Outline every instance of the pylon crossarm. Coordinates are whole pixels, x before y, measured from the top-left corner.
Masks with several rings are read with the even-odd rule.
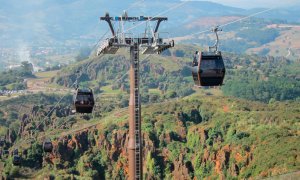
[[[108,17],[107,15],[103,17],[100,17],[100,20],[103,20],[108,21],[106,20],[115,21],[129,21],[133,22],[142,21],[160,21],[159,24],[162,21],[166,21],[169,19],[166,17],[147,17],[143,16],[135,17],[128,17],[122,16],[110,17],[108,13]]]

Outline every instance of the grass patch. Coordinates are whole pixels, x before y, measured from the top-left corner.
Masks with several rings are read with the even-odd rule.
[[[103,93],[115,94],[119,94],[123,92],[119,89],[113,90],[111,85],[108,86],[105,86],[101,87],[101,90],[105,92]]]
[[[154,94],[161,95],[161,91],[158,89],[149,89],[149,93]]]
[[[39,72],[35,73],[35,76],[38,78],[50,78],[54,77],[57,73],[59,71],[47,71],[45,72]]]

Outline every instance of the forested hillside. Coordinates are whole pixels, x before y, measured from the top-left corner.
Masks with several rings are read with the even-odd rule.
[[[233,69],[228,68],[227,78],[225,84],[222,88],[225,95],[235,96],[251,100],[255,100],[265,102],[274,101],[295,100],[299,100],[300,94],[300,83],[299,79],[300,67],[300,61],[291,61],[287,59],[283,58],[276,58],[269,56],[265,57],[253,56],[247,56],[240,58],[231,58],[231,65],[227,65],[233,67]]]
[[[26,85],[25,80],[26,78],[30,78],[34,77],[33,73],[33,69],[32,64],[26,61],[25,61],[21,63],[21,66],[16,69],[12,70],[4,71],[5,72],[0,72],[0,90],[19,90],[26,89]]]
[[[148,105],[143,107],[142,118],[142,126],[144,141],[144,178],[164,179],[179,178],[191,179],[216,178],[237,179],[246,178],[265,177],[292,172],[300,168],[298,152],[299,152],[298,126],[300,109],[299,103],[294,102],[289,104],[277,102],[268,105],[261,103],[210,95],[205,91],[198,91],[195,95],[179,100],[174,99],[166,102]],[[11,167],[11,158],[5,154],[2,158],[3,165],[2,176],[11,178],[18,177],[38,179],[49,178],[61,179],[78,178],[109,179],[114,178],[121,179],[128,176],[128,160],[126,155],[128,139],[128,119],[127,109],[119,109],[106,114],[103,110],[100,115],[88,116],[80,116],[69,115],[68,99],[54,110],[49,117],[45,117],[50,110],[52,102],[57,101],[50,96],[41,94],[28,97],[34,105],[27,104],[23,111],[19,111],[14,117],[8,116],[2,111],[3,122],[14,121],[5,135],[6,142],[2,148],[18,148],[22,153],[22,167]],[[42,142],[43,138],[51,138],[55,147],[52,153],[45,154],[42,150]],[[2,102],[9,105],[7,111],[12,111],[15,105],[25,96],[11,101]]]
[[[224,86],[221,88],[225,95],[230,96],[234,96],[251,100],[266,102],[272,101],[299,100],[300,92],[300,59],[293,61],[283,57],[262,56],[254,55],[240,55],[223,52],[225,65],[227,69]],[[178,45],[176,48],[166,52],[161,56],[152,55],[145,58],[141,57],[141,71],[143,96],[148,96],[153,90],[163,97],[183,97],[193,93],[192,89],[193,85],[190,67],[194,51],[201,49],[200,47],[183,45]],[[71,86],[76,79],[76,72],[80,70],[80,76],[79,81],[85,85],[89,85],[99,92],[101,92],[101,87],[115,89],[120,89],[127,92],[129,86],[126,74],[129,69],[129,56],[122,55],[110,56],[105,56],[99,59],[96,58],[83,61],[78,64],[63,70],[52,81],[62,85]]]
[[[195,46],[179,45],[159,56],[141,56],[142,123],[144,151],[144,178],[149,179],[196,179],[211,178],[236,179],[269,177],[296,171],[300,169],[299,150],[299,116],[300,112],[299,91],[299,61],[292,61],[285,58],[264,57],[223,53],[227,71],[224,85],[221,89],[198,88],[193,86],[190,68],[193,51],[203,49]],[[73,89],[77,76],[81,87],[90,87],[95,91],[96,105],[94,112],[90,115],[76,115],[72,113],[72,93],[61,95],[42,93],[20,96],[11,100],[0,101],[1,143],[2,158],[0,164],[0,169],[3,177],[10,178],[18,177],[36,179],[50,178],[61,179],[122,179],[128,176],[127,146],[128,142],[128,80],[129,58],[122,50],[119,55],[108,55],[82,60],[59,71],[49,82],[61,87],[65,86]],[[22,158],[22,166],[12,166],[12,157],[8,154],[18,148]],[[46,139],[51,139],[54,146],[53,153],[43,153],[42,142]]]

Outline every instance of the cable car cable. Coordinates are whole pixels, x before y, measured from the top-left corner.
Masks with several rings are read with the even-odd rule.
[[[141,3],[145,2],[145,0],[142,0],[138,1],[129,6],[128,8],[123,11],[127,11],[131,9],[137,5],[141,4]]]
[[[274,8],[270,8],[262,11],[257,12],[242,18],[232,21],[231,22],[220,25],[217,26],[221,27],[224,27],[235,23],[243,20],[248,19],[252,17],[254,17],[258,15],[272,10],[276,9],[278,8],[272,7]],[[203,31],[202,31],[190,34],[184,36],[182,37],[189,36],[194,36],[200,34],[206,33],[211,31],[211,28],[208,29]]]
[[[141,4],[141,3],[145,2],[145,0],[142,0],[138,1],[129,6],[128,8],[123,11],[126,12],[131,9],[137,5]],[[102,39],[106,36],[109,31],[110,33],[110,29],[108,29],[105,34],[101,37],[93,47],[91,52],[93,52],[95,49],[99,44],[99,43],[101,40]],[[113,25],[114,26],[116,22],[114,22]]]
[[[182,6],[191,1],[184,1],[180,3],[175,5],[168,9],[164,11],[161,11],[163,12],[157,14],[146,21],[144,21],[138,24],[137,25],[130,28],[124,31],[124,33],[131,30],[144,24],[147,22],[151,21],[153,18],[160,16],[169,12]]]
[[[189,2],[191,1],[184,1],[171,7],[164,11],[161,11],[163,12],[157,14],[150,19],[146,21],[144,21],[132,27],[131,27],[123,32],[124,33],[134,29],[149,21],[152,21],[150,20],[156,17],[167,13],[184,5]],[[119,33],[115,34],[115,36],[110,36],[110,38],[112,38],[118,36],[119,34],[123,34],[122,33]]]
[[[48,113],[42,121],[36,126],[35,130],[37,130],[41,124],[45,122],[47,117],[49,116],[60,103],[64,98],[65,97],[69,94],[65,94],[65,95],[60,98],[60,99],[55,105]],[[77,78],[74,83],[70,86],[71,88],[75,85],[77,84]],[[104,55],[100,57],[101,59]],[[30,138],[29,139],[30,141]]]
[[[60,103],[65,96],[66,98],[66,95],[64,95],[55,105],[49,112],[45,117],[42,122],[41,122],[36,126],[36,130],[46,119],[46,117],[48,117],[54,110],[59,103],[60,105]],[[102,42],[102,40],[106,35],[109,31],[109,29],[98,41],[92,49],[92,52],[95,48],[101,40]],[[136,5],[141,3],[145,1],[143,0],[138,2],[137,2],[130,6],[127,10],[135,6]],[[72,87],[76,84],[78,83],[78,77],[77,77],[75,82],[70,86]],[[92,61],[89,63],[87,63],[86,67],[88,67],[92,62]],[[104,56],[98,58],[98,59],[103,57]],[[30,138],[29,139],[30,141]]]
[[[251,17],[255,16],[259,14],[261,14],[268,11],[275,9],[276,8],[271,8],[269,9],[255,13],[246,17],[244,17],[242,18],[229,23],[223,24],[225,25],[220,25],[220,27],[222,27],[235,23],[239,21],[244,20]],[[174,6],[173,6],[165,11],[164,11],[160,13],[155,16],[154,17],[165,14],[166,13],[182,6],[188,2],[190,1],[185,1],[181,3]],[[56,107],[62,100],[66,95],[62,97],[54,107],[47,115],[46,117],[48,117]],[[190,34],[190,36],[193,36],[199,34],[205,33],[211,30],[207,30],[205,31],[204,31],[196,33]],[[130,27],[132,28],[126,30],[125,32],[133,29],[145,23],[147,21],[143,22],[133,27]],[[36,127],[38,127],[44,122],[42,122]],[[102,36],[103,38],[106,34],[103,36]],[[73,85],[71,87],[75,85],[73,83]],[[99,42],[102,40],[97,41]],[[189,36],[188,34],[187,36]]]
[[[46,116],[47,117],[53,112],[51,111],[55,111],[54,110],[60,103],[65,96],[66,98],[66,95],[64,95],[55,105],[49,112]],[[135,5],[142,3],[144,0],[143,0],[141,1],[140,1],[136,3],[133,4],[133,5],[132,4],[130,8],[127,9],[129,9],[133,7]],[[100,42],[106,35],[109,31],[109,29],[99,40],[98,42]],[[76,79],[76,81],[70,86],[72,87],[78,83],[78,75]],[[36,126],[38,128],[46,119],[46,118]],[[89,63],[87,63],[86,68],[92,63],[92,61]],[[100,56],[98,59],[101,58]],[[97,42],[96,46],[98,44]]]
[[[63,98],[67,96],[69,94],[67,94],[62,97],[60,99],[55,105],[48,113],[45,117],[45,119],[41,122],[38,124],[37,129],[46,119],[46,117],[48,117],[60,103],[63,99]],[[71,88],[75,85],[76,85],[77,82],[78,84],[77,80],[77,78],[74,83],[70,86]],[[103,55],[99,58],[101,58],[105,55]],[[88,62],[86,66],[89,64]]]

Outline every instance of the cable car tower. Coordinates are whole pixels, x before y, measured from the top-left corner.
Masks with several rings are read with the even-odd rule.
[[[130,89],[129,112],[129,141],[128,145],[129,173],[129,178],[130,180],[143,178],[143,154],[142,150],[143,146],[142,144],[141,121],[141,107],[140,88],[139,80],[140,76],[139,67],[139,54],[141,49],[142,54],[159,54],[165,50],[169,48],[174,47],[174,41],[164,42],[164,40],[159,37],[158,29],[162,21],[166,21],[169,19],[166,17],[146,17],[142,16],[138,17],[129,17],[126,11],[122,16],[116,17],[111,17],[107,12],[104,17],[100,17],[100,20],[106,21],[111,29],[112,37],[105,40],[100,46],[97,51],[97,55],[104,54],[116,54],[120,48],[130,48]],[[151,22],[156,22],[155,30],[146,30],[142,36],[135,37],[131,34],[126,33],[124,26],[125,22],[135,23],[140,22],[141,23],[137,25],[147,24],[147,27],[151,27]],[[119,31],[121,33],[116,33],[112,21],[119,22],[120,26]]]

